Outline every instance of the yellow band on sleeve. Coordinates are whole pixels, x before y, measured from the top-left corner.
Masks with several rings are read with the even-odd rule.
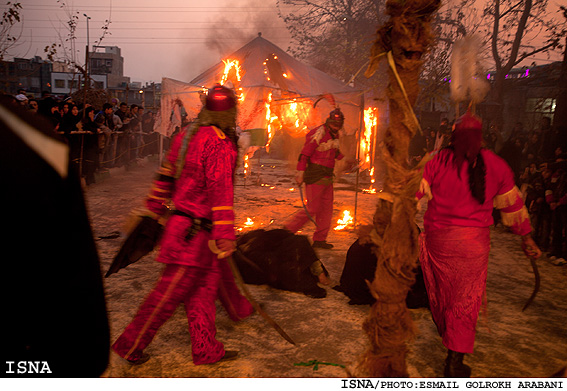
[[[500,195],[496,195],[494,198],[493,203],[494,208],[498,209],[502,209],[511,206],[515,204],[520,196],[519,188],[515,185],[511,190],[505,193]]]
[[[234,223],[234,221],[213,221],[213,225],[233,225]]]
[[[218,206],[216,207],[212,207],[211,209],[212,211],[229,210],[233,210],[233,206]]]
[[[522,224],[524,221],[529,220],[529,215],[526,207],[524,205],[520,210],[510,213],[506,213],[501,211],[502,222],[505,226],[509,227]]]

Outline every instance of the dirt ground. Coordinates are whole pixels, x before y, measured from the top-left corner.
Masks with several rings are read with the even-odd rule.
[[[160,330],[146,351],[152,358],[141,366],[131,366],[111,352],[110,364],[103,377],[120,378],[158,377],[239,378],[344,378],[366,348],[367,338],[362,329],[362,323],[369,312],[369,305],[348,305],[348,298],[341,293],[327,287],[327,298],[313,299],[302,294],[279,290],[266,286],[248,285],[251,294],[294,340],[296,345],[287,342],[257,314],[239,323],[233,323],[219,305],[217,313],[217,337],[228,349],[241,351],[238,360],[196,367],[191,360],[189,334],[184,311],[180,307]],[[488,309],[478,323],[475,353],[467,356],[466,361],[472,368],[472,376],[480,378],[505,378],[548,377],[567,361],[567,266],[555,266],[545,259],[538,261],[541,278],[541,289],[531,306],[523,313],[522,308],[534,287],[534,277],[529,262],[520,250],[519,239],[502,228],[492,228],[492,242],[487,289]],[[106,272],[122,242],[123,238],[103,239],[121,229],[130,210],[141,205],[157,169],[157,159],[149,158],[128,169],[113,169],[84,190],[100,256],[102,272]],[[285,161],[253,158],[252,174],[244,180],[241,171],[237,177],[235,195],[236,226],[242,229],[277,228],[301,206],[297,189],[293,189],[293,172]],[[154,261],[156,250],[139,261],[104,280],[112,342],[123,331],[158,278],[162,266]],[[411,310],[416,332],[414,340],[409,343],[408,370],[412,378],[441,378],[446,353],[427,309]],[[375,207],[376,195],[359,193],[356,199],[353,190],[356,177],[352,173],[336,183],[334,220],[338,219],[344,209],[353,213],[356,202],[357,223],[370,222]],[[328,240],[336,246],[331,250],[319,250],[318,255],[329,271],[332,279],[339,281],[348,248],[357,239],[351,227],[341,231],[331,230]],[[305,226],[303,234],[310,235],[313,230],[311,224]],[[308,363],[313,360],[325,362],[316,368]],[[244,224],[248,218],[255,224],[249,227]]]

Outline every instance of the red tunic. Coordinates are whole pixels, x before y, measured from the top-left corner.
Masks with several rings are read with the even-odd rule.
[[[467,160],[462,164],[460,176],[454,163],[451,150],[445,149],[436,154],[425,166],[423,178],[430,187],[433,198],[429,200],[427,210],[424,216],[424,227],[426,232],[452,226],[475,227],[488,227],[493,224],[492,212],[494,207],[501,210],[504,224],[509,226],[514,233],[524,235],[531,232],[528,214],[518,190],[515,186],[513,174],[510,168],[504,160],[488,150],[482,148],[481,152],[486,168],[486,196],[484,204],[480,205],[472,195],[469,184],[468,165]]]
[[[235,240],[233,201],[233,174],[237,152],[235,146],[222,131],[214,127],[201,127],[188,145],[184,168],[180,177],[173,182],[169,179],[176,176],[176,163],[185,131],[181,133],[172,141],[172,147],[158,174],[160,174],[154,185],[146,203],[149,210],[162,216],[167,211],[163,202],[171,198],[176,209],[195,217],[212,220],[213,228],[211,233],[202,230],[189,241],[184,240],[192,221],[186,217],[173,215],[168,220],[161,243],[161,251],[157,261],[199,267],[209,267],[216,260],[208,248],[208,239],[226,239]]]
[[[332,137],[331,133],[324,124],[311,130],[306,136],[306,141],[302,150],[297,167],[297,171],[303,171],[306,169],[308,161],[330,168],[334,168],[335,164],[335,159],[340,160],[345,156],[339,151],[339,139]]]

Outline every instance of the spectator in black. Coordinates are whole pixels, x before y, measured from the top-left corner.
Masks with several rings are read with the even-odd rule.
[[[127,131],[129,127],[129,123],[131,119],[130,117],[127,103],[123,102],[121,102],[119,106],[119,108],[115,113],[120,119],[121,120],[123,124],[122,131]]]
[[[132,132],[131,145],[133,152],[132,156],[136,158],[140,158],[140,150],[142,146],[141,123],[141,118],[139,118],[139,106],[133,103],[130,107],[130,114],[131,120],[129,124],[130,131]]]
[[[59,103],[59,114],[61,115],[61,119],[62,118],[69,112],[70,108],[69,102],[65,101]]]
[[[83,150],[82,171],[85,177],[86,184],[89,185],[95,183],[95,172],[98,166],[99,155],[98,132],[98,125],[94,122],[95,116],[95,111],[94,107],[90,106],[84,110],[84,115],[81,121],[81,126],[83,133]]]
[[[545,199],[545,182],[544,175],[549,179],[549,173],[545,172],[534,178],[529,187],[526,198],[526,206],[529,212],[533,230],[532,234],[535,241],[542,251],[548,252],[551,224],[551,210],[549,205]]]
[[[59,128],[59,132],[62,132],[68,139],[71,132],[74,132],[80,130],[76,127],[81,120],[81,116],[80,116],[78,107],[75,105],[71,105],[71,106],[67,113],[62,117]]]
[[[149,134],[153,132],[154,126],[155,121],[153,112],[152,111],[148,111],[143,115],[142,120],[142,131],[147,134]]]
[[[111,166],[114,158],[111,142],[113,136],[113,132],[119,131],[123,125],[119,116],[114,113],[112,104],[108,103],[103,103],[103,110],[96,115],[95,122],[99,125],[100,133],[99,138],[101,150],[100,157],[101,167],[107,168]]]
[[[550,207],[552,215],[552,233],[551,250],[549,256],[553,263],[559,266],[567,264],[567,255],[566,251],[567,239],[565,230],[567,226],[567,161],[560,161],[552,164],[553,172],[551,176],[550,185],[546,191],[546,199]]]
[[[539,137],[539,134],[535,132],[531,134],[530,138],[526,144],[523,154],[524,156],[523,167],[529,166],[532,162],[536,162],[540,155],[541,145],[541,141]]]
[[[412,167],[418,164],[427,152],[427,145],[426,138],[421,132],[417,132],[414,136],[410,141],[409,148],[409,163],[411,167]]]
[[[521,137],[511,136],[500,151],[499,155],[507,162],[513,171],[516,183],[519,184],[519,177],[521,173],[522,165],[523,161],[522,154],[522,142]]]
[[[120,134],[117,139],[117,159],[115,162],[116,165],[126,165],[130,160],[131,137],[130,136],[130,124],[131,118],[128,105],[124,102],[121,102],[118,109],[115,113],[120,119],[122,121],[123,125],[120,130],[124,134]]]
[[[42,91],[41,96],[41,98],[39,102],[39,107],[38,112],[42,115],[48,118],[51,116],[51,112],[53,105],[57,103],[55,99],[52,97],[50,92],[46,91]]]
[[[58,131],[64,134],[69,143],[71,161],[76,171],[80,173],[81,163],[81,151],[83,139],[83,135],[77,134],[75,133],[82,129],[81,116],[78,106],[72,104],[69,112],[62,119]]]

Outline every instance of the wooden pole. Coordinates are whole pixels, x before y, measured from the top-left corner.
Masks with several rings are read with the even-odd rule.
[[[417,206],[415,196],[421,177],[421,171],[408,169],[408,152],[410,140],[420,127],[413,110],[419,89],[418,82],[424,55],[432,41],[430,26],[432,16],[440,6],[440,0],[400,2],[396,0],[387,0],[386,7],[390,19],[377,31],[377,38],[373,46],[370,64],[365,74],[369,78],[376,71],[381,60],[387,60],[389,83],[387,90],[390,110],[389,127],[386,131],[384,143],[378,147],[387,169],[383,192],[378,193],[378,202],[374,216],[372,230],[360,236],[361,243],[371,243],[377,258],[374,280],[369,287],[376,301],[362,327],[370,339],[368,348],[349,372],[352,376],[377,378],[388,377],[409,377],[406,364],[407,344],[414,334],[412,318],[405,304],[406,296],[415,279],[415,268],[419,251],[417,227],[415,221]]]
[[[356,174],[355,197],[355,201],[353,223],[353,225],[356,229],[357,217],[357,210],[358,204],[357,206],[359,187],[360,161],[360,149],[361,137],[362,133],[365,128],[364,121],[364,109],[365,105],[364,94],[361,94],[361,104],[359,126],[358,138],[357,142],[356,159],[357,169]]]

